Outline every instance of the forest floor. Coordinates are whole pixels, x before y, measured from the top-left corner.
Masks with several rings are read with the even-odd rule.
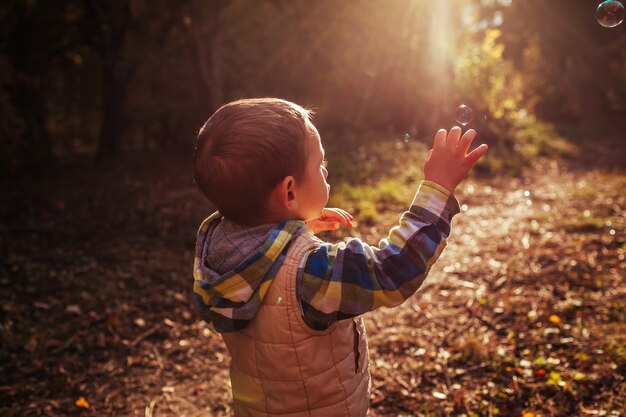
[[[371,416],[619,416],[626,408],[626,172],[573,169],[555,161],[542,161],[518,177],[466,180],[458,190],[463,212],[455,218],[447,248],[418,293],[398,308],[378,310],[366,316],[372,378]],[[53,416],[231,416],[231,397],[227,370],[228,354],[220,337],[195,315],[191,301],[193,248],[196,228],[210,210],[192,184],[189,163],[164,158],[127,160],[123,163],[90,168],[72,167],[46,179],[19,183],[2,190],[0,268],[0,415],[8,417]],[[329,240],[357,236],[374,245],[385,235],[399,214],[394,204],[379,211],[379,220],[358,223],[354,229],[322,237]]]

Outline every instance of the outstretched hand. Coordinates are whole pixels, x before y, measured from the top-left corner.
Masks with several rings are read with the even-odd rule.
[[[444,129],[440,129],[435,135],[433,148],[429,151],[424,164],[424,171],[425,179],[436,183],[444,187],[452,193],[456,187],[466,176],[477,161],[487,152],[488,148],[486,144],[481,145],[468,154],[468,150],[472,142],[476,136],[476,131],[470,129],[461,136],[461,129],[456,126],[451,129],[449,133]]]
[[[342,225],[346,227],[352,227],[352,222],[353,216],[346,211],[338,208],[324,208],[319,217],[306,222],[310,229],[316,234],[323,231],[336,230]]]

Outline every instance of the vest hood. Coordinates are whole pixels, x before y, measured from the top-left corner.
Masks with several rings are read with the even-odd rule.
[[[305,225],[303,221],[287,221],[276,224],[250,228],[238,228],[241,238],[232,239],[232,235],[217,228],[224,219],[219,213],[214,213],[201,224],[197,235],[194,264],[194,286],[195,300],[200,316],[212,325],[220,333],[240,330],[246,327],[257,311],[277,271],[282,264],[289,244]]]

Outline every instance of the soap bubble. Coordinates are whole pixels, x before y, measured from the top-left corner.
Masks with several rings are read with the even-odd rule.
[[[463,104],[461,106],[457,108],[456,113],[456,122],[464,126],[471,122],[473,118],[473,112],[471,108]]]
[[[403,138],[403,141],[406,143],[410,142],[409,141],[410,135],[407,133],[406,133]]]
[[[599,24],[604,27],[611,28],[619,25],[623,21],[625,14],[625,10],[623,5],[619,1],[613,0],[607,0],[600,4],[596,10],[596,18]]]

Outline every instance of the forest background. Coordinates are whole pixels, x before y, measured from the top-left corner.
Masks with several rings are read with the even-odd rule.
[[[626,109],[625,24],[607,30],[594,19],[598,1],[445,0],[432,2],[416,0],[368,1],[189,1],[179,2],[134,0],[101,2],[83,1],[7,1],[0,7],[0,97],[2,170],[7,174],[41,169],[52,161],[74,157],[112,159],[127,151],[162,151],[188,154],[200,125],[222,103],[242,97],[279,96],[316,109],[316,122],[328,136],[327,141],[341,146],[381,139],[365,132],[385,132],[387,137],[409,135],[422,139],[429,138],[437,127],[454,125],[454,112],[461,103],[472,107],[475,116],[473,126],[487,143],[497,141],[514,151],[540,140],[553,147],[565,135],[568,140],[591,133],[599,137],[623,121]]]
[[[331,204],[353,212],[356,227],[322,236],[333,240],[358,237],[374,245],[398,221],[422,176],[421,164],[436,130],[456,125],[455,110],[464,103],[474,111],[468,126],[479,132],[476,142],[490,144],[490,152],[457,191],[463,213],[456,217],[449,246],[419,295],[397,309],[376,311],[366,319],[372,364],[372,416],[620,415],[626,405],[626,287],[624,283],[626,228],[626,23],[608,29],[596,21],[597,0],[257,0],[61,0],[6,0],[0,3],[0,248],[0,411],[7,416],[105,415],[178,416],[231,415],[231,395],[227,372],[227,354],[219,337],[194,315],[191,296],[194,238],[199,222],[213,210],[194,187],[190,162],[198,129],[219,105],[242,97],[278,96],[312,108],[330,162]]]

